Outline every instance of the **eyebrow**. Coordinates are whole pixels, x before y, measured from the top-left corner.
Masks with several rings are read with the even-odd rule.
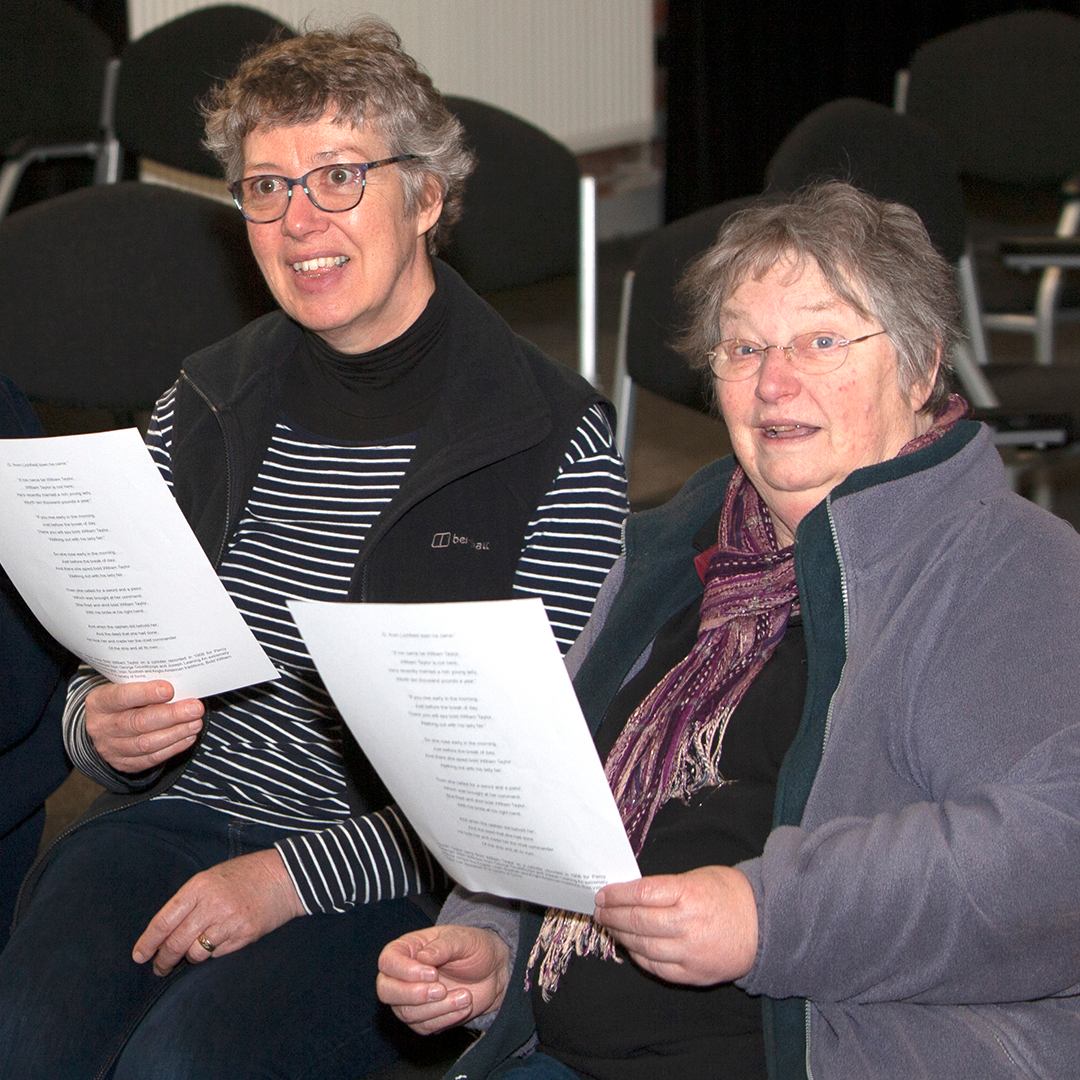
[[[835,300],[803,305],[794,310],[798,313],[814,314],[838,311],[845,308],[857,315],[859,314],[850,304],[837,296]],[[720,322],[734,321],[751,317],[751,313],[745,310],[730,308],[720,308],[719,316]]]
[[[337,163],[344,164],[353,163],[359,159],[355,155],[360,155],[363,160],[369,160],[362,153],[359,147],[341,147],[318,152],[311,159],[317,163]],[[264,174],[277,175],[285,175],[275,163],[269,162],[261,162],[245,165],[245,174],[257,170]],[[314,164],[312,168],[317,168],[320,164]]]
[[[803,311],[812,313],[832,311],[844,308],[854,311],[850,304],[837,296],[833,301],[823,301],[813,304],[802,306],[796,310]]]

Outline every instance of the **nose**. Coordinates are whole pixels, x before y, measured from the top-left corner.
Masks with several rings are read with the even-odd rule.
[[[797,372],[790,360],[789,354],[790,346],[768,345],[764,347],[760,368],[756,376],[756,392],[758,397],[767,401],[774,401],[797,395],[801,387]]]
[[[281,228],[284,233],[291,236],[301,236],[320,231],[327,227],[327,215],[313,204],[300,182],[294,182],[290,189],[290,196],[285,214],[281,219]]]

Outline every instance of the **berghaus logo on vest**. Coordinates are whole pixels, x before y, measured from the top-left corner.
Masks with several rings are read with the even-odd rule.
[[[491,551],[490,541],[475,539],[449,531],[443,531],[432,534],[431,549],[468,548],[477,551]]]

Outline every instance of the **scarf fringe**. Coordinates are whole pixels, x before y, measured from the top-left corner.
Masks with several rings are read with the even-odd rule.
[[[607,930],[596,923],[592,917],[581,913],[552,908],[547,911],[539,935],[534,943],[528,960],[525,984],[526,991],[532,990],[531,972],[543,952],[544,956],[537,970],[537,980],[544,1002],[549,1001],[568,965],[572,956],[591,955],[618,963],[625,962],[617,953],[616,943]]]

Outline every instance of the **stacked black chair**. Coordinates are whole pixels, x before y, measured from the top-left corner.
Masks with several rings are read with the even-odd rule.
[[[698,211],[654,231],[643,242],[623,281],[616,351],[613,397],[618,416],[616,443],[629,468],[633,439],[638,388],[644,389],[664,399],[703,414],[710,413],[712,400],[707,369],[692,369],[673,343],[686,326],[689,316],[674,287],[690,263],[710,245],[727,217],[755,200],[735,199]]]
[[[7,212],[28,169],[36,163],[70,159],[84,159],[94,163],[100,173],[104,168],[107,128],[110,105],[108,89],[112,46],[106,34],[66,0],[4,0],[0,54],[0,69],[6,82],[0,105],[0,218]]]
[[[565,145],[531,123],[494,105],[462,97],[446,96],[446,103],[464,125],[467,142],[476,154],[477,165],[465,188],[463,213],[442,256],[479,292],[488,293],[524,286],[569,274],[578,274],[578,371],[595,382],[595,285],[596,265],[593,178],[581,175],[575,157]]]
[[[126,45],[121,55],[116,85],[112,128],[115,133],[108,178],[114,181],[121,177],[121,152],[217,180],[221,174],[217,162],[202,145],[203,125],[198,105],[215,83],[228,77],[247,54],[268,41],[293,34],[291,29],[279,20],[256,8],[228,4],[197,8],[160,25]]]
[[[969,224],[985,324],[989,329],[1022,331],[1035,334],[1035,360],[1042,365],[1053,361],[1055,321],[1065,317],[1080,318],[1080,292],[1059,266],[1044,266],[1038,275],[1026,276],[1003,269],[998,244],[1012,234],[1077,235],[1080,220],[1080,19],[1054,10],[1016,11],[968,24],[924,43],[912,56],[907,72],[898,81],[898,106],[935,129],[956,154],[968,196]]]
[[[17,382],[33,402],[109,410],[117,424],[132,424],[151,409],[158,395],[175,380],[186,355],[223,337],[274,306],[248,248],[243,220],[233,207],[162,185],[125,182],[82,188],[22,209],[0,223],[0,371]]]

